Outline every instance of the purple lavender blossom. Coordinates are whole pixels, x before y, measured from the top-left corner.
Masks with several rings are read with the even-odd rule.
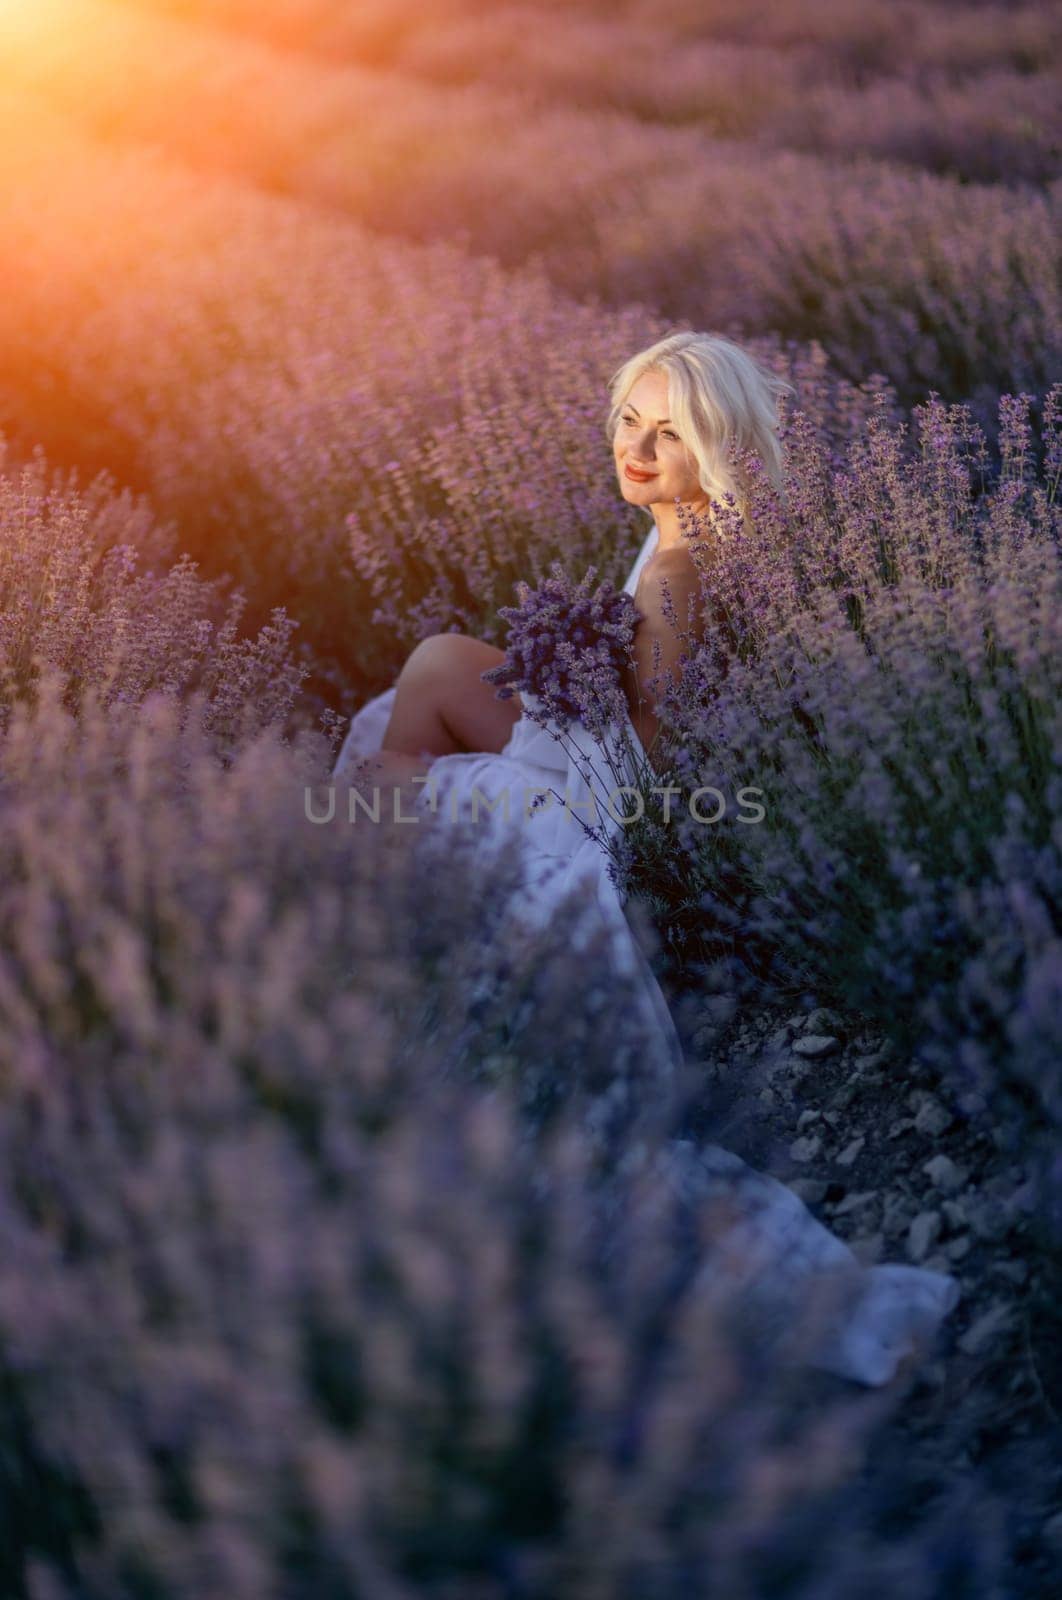
[[[627,592],[616,593],[607,579],[591,590],[598,571],[593,565],[574,586],[559,562],[553,562],[550,575],[535,589],[522,582],[516,584],[520,605],[499,607],[499,614],[511,623],[505,663],[481,674],[483,681],[496,685],[498,699],[510,699],[518,689],[538,697],[545,714],[563,728],[578,719],[594,732],[621,715],[625,707],[621,673],[630,660],[635,628],[641,616]]]

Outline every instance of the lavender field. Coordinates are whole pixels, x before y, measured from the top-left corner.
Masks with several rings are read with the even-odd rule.
[[[1048,3],[960,0],[610,0],[0,0],[0,1600],[1048,1600],[1062,1567],[1062,21]],[[668,999],[686,1059],[666,1074],[574,897],[541,936],[516,932],[520,861],[464,833],[433,855],[401,829],[310,822],[304,796],[326,785],[348,720],[432,633],[463,632],[504,647],[515,587],[561,567],[623,584],[647,527],[619,490],[605,426],[609,378],[624,359],[678,328],[733,337],[792,387],[780,408],[786,494],[755,478],[751,520],[697,562],[710,629],[660,711],[682,789],[758,787],[766,818],[756,829],[666,824],[650,805],[616,857],[630,923]],[[956,1276],[963,1297],[936,1337],[876,1391],[780,1358],[763,1306],[728,1250],[728,1207],[699,1160],[715,1144],[786,1183],[865,1265],[896,1260]],[[811,1290],[788,1314],[797,1343],[822,1307]]]

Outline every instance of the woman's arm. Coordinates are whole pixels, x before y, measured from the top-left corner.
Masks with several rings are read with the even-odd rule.
[[[667,765],[659,748],[652,748],[658,739],[659,723],[654,708],[663,698],[670,680],[677,684],[683,675],[682,655],[690,656],[704,633],[699,572],[690,557],[682,548],[658,555],[639,586],[636,602],[643,619],[636,626],[633,644],[633,668],[624,669],[623,680],[631,721],[655,771],[662,774]]]

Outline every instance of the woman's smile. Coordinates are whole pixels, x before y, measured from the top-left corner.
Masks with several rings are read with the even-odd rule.
[[[628,464],[624,469],[626,476],[634,481],[643,482],[647,481],[651,478],[656,476],[655,472],[637,469]]]

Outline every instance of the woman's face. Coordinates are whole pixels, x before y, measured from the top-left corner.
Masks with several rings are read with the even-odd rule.
[[[628,392],[614,436],[613,449],[621,491],[629,503],[647,508],[660,501],[673,505],[677,496],[684,503],[706,508],[708,501],[699,481],[696,461],[669,419],[668,386],[665,374],[650,371],[642,375]]]

